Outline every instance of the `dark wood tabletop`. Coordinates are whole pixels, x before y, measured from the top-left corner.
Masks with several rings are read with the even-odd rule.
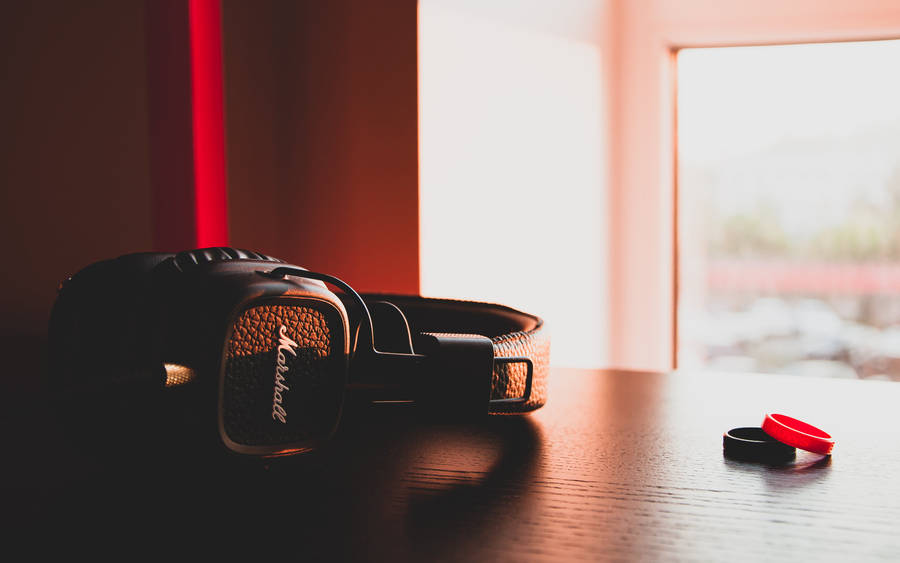
[[[66,531],[79,538],[77,551],[102,549],[113,538],[128,538],[132,546],[177,551],[186,539],[193,553],[242,553],[256,560],[283,558],[305,560],[687,560],[772,559],[899,560],[900,548],[900,385],[888,382],[737,374],[655,373],[554,369],[547,406],[535,413],[464,424],[428,421],[383,407],[348,419],[332,442],[319,451],[276,463],[201,462],[183,453],[147,452],[145,456],[86,455],[77,439],[59,437],[56,425],[44,423],[11,443],[3,486],[9,531],[36,531],[52,539]],[[832,457],[802,453],[782,466],[725,459],[721,433],[736,426],[759,426],[766,412],[782,412],[814,424],[833,434],[837,442]]]

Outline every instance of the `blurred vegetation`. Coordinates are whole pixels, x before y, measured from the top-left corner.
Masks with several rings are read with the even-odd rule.
[[[836,225],[826,226],[806,240],[794,240],[787,236],[780,222],[776,206],[770,202],[759,202],[754,209],[714,220],[711,232],[716,234],[708,239],[710,256],[725,258],[787,258],[800,257],[832,261],[900,261],[900,164],[894,169],[885,186],[888,194],[886,205],[879,206],[861,198],[851,205],[844,220]]]
[[[767,202],[758,204],[754,210],[725,217],[721,223],[713,228],[714,235],[710,240],[710,251],[713,256],[733,258],[772,257],[786,256],[790,250],[790,243],[782,228],[774,205]]]

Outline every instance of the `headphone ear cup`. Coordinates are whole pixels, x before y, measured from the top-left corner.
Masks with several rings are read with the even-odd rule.
[[[151,340],[148,313],[148,287],[151,272],[172,254],[160,253],[138,253],[91,264],[62,283],[52,310],[48,332],[50,353],[48,378],[52,389],[67,396],[84,396],[112,387],[126,387],[131,384],[151,382],[155,376],[146,353]]]

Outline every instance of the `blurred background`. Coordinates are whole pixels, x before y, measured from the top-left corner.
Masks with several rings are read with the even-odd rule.
[[[5,3],[0,23],[3,86],[0,90],[0,229],[6,250],[0,294],[0,341],[9,363],[5,385],[31,392],[42,367],[47,319],[59,280],[94,261],[129,252],[228,244],[260,251],[343,278],[359,289],[488,300],[520,307],[546,318],[553,336],[552,362],[557,366],[732,370],[837,377],[900,379],[900,85],[900,5],[891,0],[775,1],[640,0],[460,1],[93,0]]]
[[[679,268],[679,367],[900,380],[900,106],[900,76],[887,70],[900,62],[900,40],[776,46],[686,49],[678,53]]]

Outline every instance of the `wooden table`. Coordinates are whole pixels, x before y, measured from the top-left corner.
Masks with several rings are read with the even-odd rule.
[[[315,453],[275,464],[208,463],[185,456],[155,452],[143,458],[87,457],[74,441],[53,441],[54,425],[39,425],[38,436],[14,444],[20,451],[7,457],[6,506],[18,529],[42,532],[49,538],[72,531],[84,550],[106,547],[112,539],[179,552],[180,538],[188,540],[194,554],[245,554],[257,561],[290,559],[419,560],[693,560],[900,559],[900,384],[885,382],[754,375],[675,373],[671,374],[555,369],[547,407],[527,417],[495,417],[482,424],[455,425],[420,421],[404,413],[380,411],[349,419],[331,445]],[[777,466],[729,460],[722,456],[722,432],[736,426],[759,426],[766,411],[787,413],[822,427],[837,438],[833,457],[801,453],[793,463]]]

